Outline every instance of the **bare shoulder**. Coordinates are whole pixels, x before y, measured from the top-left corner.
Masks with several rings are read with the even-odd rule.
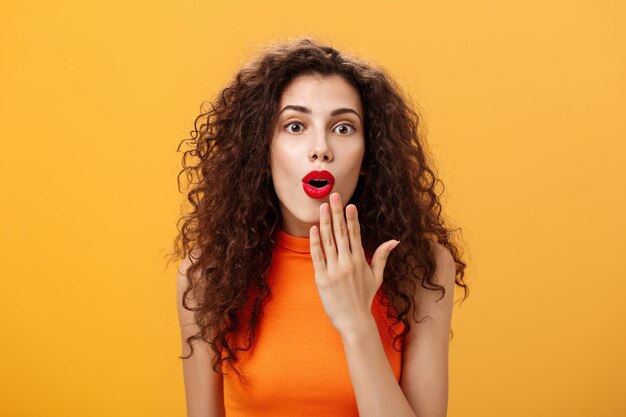
[[[195,254],[188,255],[179,262],[176,278],[176,291],[177,307],[179,322],[181,329],[181,335],[185,338],[194,334],[197,329],[195,323],[194,312],[186,307],[195,307],[197,304],[192,292],[185,295],[185,292],[189,286],[189,278],[190,268],[192,265],[192,261],[190,257],[196,258],[197,253]],[[185,303],[183,305],[183,296],[185,299]],[[192,277],[192,281],[195,281],[195,277]]]
[[[456,273],[456,268],[455,261],[449,249],[443,245],[437,242],[429,241],[436,263],[436,268],[434,280],[438,285],[444,285],[447,289],[450,285],[454,285]]]
[[[177,293],[180,300],[184,291],[188,288],[189,280],[188,275],[189,269],[192,265],[192,257],[194,263],[200,257],[200,252],[198,249],[194,249],[185,257],[179,263],[176,277]],[[196,280],[197,276],[192,278],[192,280]]]
[[[456,275],[456,268],[455,261],[449,249],[443,245],[437,242],[429,241],[430,247],[436,263],[434,272],[429,282],[443,287],[445,291],[445,295],[440,288],[436,288],[428,283],[422,284],[421,280],[416,281],[416,290],[414,296],[414,307],[417,311],[420,318],[429,317],[430,319],[422,323],[417,323],[410,314],[411,323],[420,326],[430,325],[439,320],[438,327],[444,332],[451,317]]]
[[[184,277],[186,274],[188,269],[192,264],[192,259],[194,264],[201,256],[201,251],[198,249],[194,249],[189,253],[181,260],[178,266],[178,276],[182,275]]]

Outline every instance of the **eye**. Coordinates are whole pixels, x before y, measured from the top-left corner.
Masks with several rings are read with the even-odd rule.
[[[288,132],[293,133],[299,133],[303,131],[304,130],[304,126],[300,122],[292,121],[294,122],[290,122],[284,125],[284,128],[286,128]],[[299,126],[301,127],[295,130],[290,129],[290,125],[291,127],[293,125]]]
[[[342,135],[346,135],[351,133],[355,131],[355,129],[352,125],[345,123],[340,125],[339,125],[334,129],[336,130],[339,128],[345,128],[341,131],[337,131]]]

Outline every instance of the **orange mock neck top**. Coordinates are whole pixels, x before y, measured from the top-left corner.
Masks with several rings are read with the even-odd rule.
[[[359,416],[341,336],[333,326],[324,309],[316,287],[308,237],[297,237],[286,233],[281,227],[273,235],[273,256],[268,277],[268,283],[271,293],[263,306],[263,312],[257,326],[253,346],[247,351],[237,351],[239,361],[234,364],[249,383],[241,384],[237,376],[226,362],[222,362],[224,397],[226,417],[283,417],[312,416],[321,417],[340,416],[344,417]],[[384,349],[397,381],[401,379],[402,353],[393,348],[393,337],[389,335],[391,320],[386,315],[387,308],[381,304],[382,292],[379,288],[372,305],[372,311]],[[404,325],[400,322],[390,329],[393,336],[403,331]],[[247,347],[247,335],[238,345]],[[396,342],[396,347],[401,350],[401,343]]]

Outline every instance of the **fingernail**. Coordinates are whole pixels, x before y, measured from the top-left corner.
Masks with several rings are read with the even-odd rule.
[[[391,244],[393,245],[391,245],[390,250],[396,249],[394,248],[401,242],[399,241],[394,241],[396,242]]]

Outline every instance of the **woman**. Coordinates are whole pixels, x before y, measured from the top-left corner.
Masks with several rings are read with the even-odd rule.
[[[183,158],[183,170],[190,184],[187,198],[193,207],[185,217],[175,244],[176,259],[181,259],[178,276],[178,308],[183,346],[183,367],[188,416],[446,416],[448,392],[448,345],[455,283],[470,293],[463,279],[465,265],[440,214],[441,208],[435,189],[438,180],[418,128],[419,118],[394,81],[381,69],[309,38],[272,46],[241,69],[208,110],[200,112]]]

